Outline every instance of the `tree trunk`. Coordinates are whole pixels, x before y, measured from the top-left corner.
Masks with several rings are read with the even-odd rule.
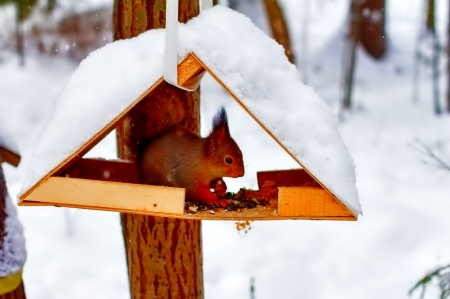
[[[310,0],[304,0],[303,7],[303,12],[302,19],[303,19],[301,39],[301,46],[300,69],[302,73],[302,78],[304,83],[307,84],[308,82],[308,63],[309,59],[308,54],[309,51],[308,48],[310,17]]]
[[[1,164],[1,158],[0,160],[0,247],[3,246],[4,239],[5,233],[5,218],[6,220],[5,202],[7,198],[7,190],[6,183],[3,171]],[[13,291],[6,294],[0,295],[0,299],[26,299],[26,295],[25,293],[23,281],[14,291]]]
[[[359,16],[361,20],[360,27],[360,43],[371,56],[376,59],[381,59],[386,54],[385,21],[385,0],[365,0],[359,9]]]
[[[22,281],[20,285],[13,291],[3,295],[0,295],[0,299],[26,299],[26,296],[23,281]]]
[[[426,29],[431,36],[432,36],[433,42],[432,66],[433,80],[432,84],[433,86],[433,96],[434,108],[435,114],[440,115],[442,111],[440,103],[439,80],[440,78],[439,73],[440,47],[438,38],[436,30],[435,19],[435,0],[428,0],[427,16],[426,21]]]
[[[280,44],[284,47],[286,56],[291,63],[294,63],[294,55],[291,49],[290,39],[287,24],[285,18],[277,0],[264,0],[264,2],[269,22],[274,39]]]
[[[25,63],[24,44],[24,40],[22,30],[22,23],[17,17],[16,19],[16,52],[19,58],[19,65],[24,67]]]
[[[202,246],[201,241],[201,222],[186,220],[130,214],[121,214],[122,226],[127,258],[130,284],[131,298],[203,298]],[[133,125],[142,121],[151,122],[155,119],[163,119],[165,115],[180,113],[186,115],[180,124],[199,134],[200,106],[200,91],[187,92],[165,83],[163,83],[136,107],[117,129],[119,158],[138,162],[142,143],[145,139],[146,135],[142,127]],[[149,29],[165,27],[165,18],[166,0],[116,0],[114,11],[114,36],[115,40],[133,37]],[[185,22],[199,13],[198,0],[180,0],[179,7],[179,22]]]
[[[448,11],[447,30],[447,111],[450,112],[450,4],[448,7]]]
[[[350,109],[352,105],[352,94],[354,78],[354,71],[356,63],[356,47],[360,39],[360,5],[361,5],[359,0],[352,0],[350,7],[350,13],[349,32],[347,36],[346,45],[344,48],[344,57],[343,62],[344,76],[343,85],[344,93],[342,103],[342,107],[345,109]]]

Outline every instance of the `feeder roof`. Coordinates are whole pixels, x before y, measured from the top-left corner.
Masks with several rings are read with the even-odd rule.
[[[214,6],[185,24],[179,24],[179,33],[178,49],[179,61],[192,52],[240,102],[251,115],[306,169],[356,216],[361,213],[356,186],[354,164],[339,134],[337,122],[331,110],[312,89],[301,82],[296,67],[287,60],[282,47],[256,27],[248,18],[239,13],[222,6]],[[87,142],[135,101],[162,77],[164,56],[164,29],[148,30],[135,38],[116,41],[92,53],[82,62],[66,84],[55,104],[55,110],[36,147],[26,180],[23,184],[21,194],[25,193]]]

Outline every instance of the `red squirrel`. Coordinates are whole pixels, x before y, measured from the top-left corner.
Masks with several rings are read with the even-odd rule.
[[[141,181],[146,184],[176,187],[184,187],[186,191],[186,199],[211,204],[219,204],[218,195],[223,195],[227,189],[222,177],[229,177],[236,178],[244,175],[243,157],[239,147],[230,135],[226,110],[222,107],[213,118],[213,128],[209,135],[205,138],[200,137],[180,125],[176,125],[151,141],[145,148],[141,158],[140,169]],[[211,192],[211,188],[215,189],[216,194]]]

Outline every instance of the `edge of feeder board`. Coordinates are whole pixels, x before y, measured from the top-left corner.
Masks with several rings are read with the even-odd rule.
[[[303,211],[303,214],[288,216],[283,216],[279,215],[278,208],[273,206],[256,207],[252,209],[237,211],[228,211],[225,209],[216,209],[213,214],[210,210],[200,211],[195,214],[184,213],[184,188],[175,188],[183,190],[183,196],[176,199],[172,199],[170,204],[161,200],[156,200],[153,198],[149,201],[148,208],[139,210],[131,209],[118,205],[113,207],[110,202],[106,202],[106,206],[92,205],[74,204],[70,202],[66,203],[59,197],[56,202],[51,202],[55,196],[62,195],[64,189],[47,198],[48,202],[41,201],[31,202],[31,200],[36,198],[42,194],[40,192],[30,200],[21,204],[23,206],[50,206],[87,209],[140,214],[152,216],[198,220],[230,220],[234,221],[249,220],[330,220],[353,221],[357,220],[355,216],[348,211],[345,215],[337,207],[337,213],[332,214],[326,209],[317,209],[314,202],[305,205],[313,206],[312,209],[319,212],[315,214],[311,214],[309,210]],[[178,211],[173,213],[167,212],[161,212],[168,207],[173,208]],[[137,185],[143,187],[150,187],[150,189],[158,188],[165,189],[170,187],[145,186]],[[158,211],[153,206],[154,203],[162,203]],[[83,179],[75,179],[55,178],[59,180],[80,180],[90,181]],[[342,205],[338,202],[334,202],[335,207]],[[53,188],[54,181],[47,186]],[[147,199],[140,199],[145,202]],[[115,185],[124,183],[114,183]],[[289,189],[292,187],[286,187],[285,189]],[[60,182],[57,182],[58,187]]]
[[[19,165],[21,158],[21,156],[1,146],[0,147],[0,163],[3,161],[8,163],[15,167],[16,167]]]

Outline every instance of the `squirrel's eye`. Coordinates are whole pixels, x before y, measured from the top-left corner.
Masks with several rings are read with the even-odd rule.
[[[233,163],[233,159],[231,157],[227,157],[226,156],[225,161],[227,164],[232,164]]]

